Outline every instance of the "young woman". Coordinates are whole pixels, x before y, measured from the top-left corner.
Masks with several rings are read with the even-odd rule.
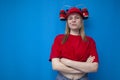
[[[71,7],[65,14],[66,26],[66,32],[65,34],[61,34],[57,35],[52,46],[52,48],[50,56],[50,60],[52,63],[53,70],[55,70],[59,72],[57,77],[56,80],[88,80],[87,73],[94,72],[96,72],[98,68],[98,55],[97,53],[95,41],[90,37],[85,35],[83,20],[87,16],[89,15],[85,15],[89,13],[84,13],[82,10],[75,7]]]

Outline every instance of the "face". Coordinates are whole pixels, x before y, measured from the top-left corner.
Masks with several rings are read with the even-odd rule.
[[[82,17],[77,13],[73,13],[69,15],[67,19],[67,21],[68,25],[71,30],[77,30],[81,28],[83,21]]]

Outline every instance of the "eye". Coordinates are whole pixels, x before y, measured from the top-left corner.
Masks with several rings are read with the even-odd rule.
[[[80,19],[80,17],[78,16],[74,17],[77,19]]]
[[[73,19],[70,15],[70,17],[68,17],[68,20],[72,20]]]

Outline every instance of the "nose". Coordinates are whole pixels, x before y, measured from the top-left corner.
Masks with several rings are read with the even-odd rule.
[[[76,19],[74,18],[73,17],[72,22],[76,22]]]

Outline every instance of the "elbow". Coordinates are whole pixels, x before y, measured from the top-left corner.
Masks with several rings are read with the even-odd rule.
[[[89,67],[89,68],[84,70],[85,73],[97,72],[98,70],[98,63],[94,63],[90,66]]]
[[[58,67],[54,65],[52,65],[52,69],[54,70],[58,70]]]
[[[52,70],[59,71],[63,70],[62,69],[60,65],[58,64],[56,65],[52,65]]]
[[[92,72],[97,72],[98,70],[98,63],[94,63],[94,65],[92,67]]]
[[[59,70],[59,65],[60,67],[59,63],[60,63],[58,58],[54,58],[53,60],[52,58],[52,69],[55,70]]]
[[[93,72],[97,72],[98,71],[98,67],[93,67],[95,68],[91,71]]]
[[[60,67],[60,66],[59,62],[52,62],[52,69],[55,70],[59,71]]]

